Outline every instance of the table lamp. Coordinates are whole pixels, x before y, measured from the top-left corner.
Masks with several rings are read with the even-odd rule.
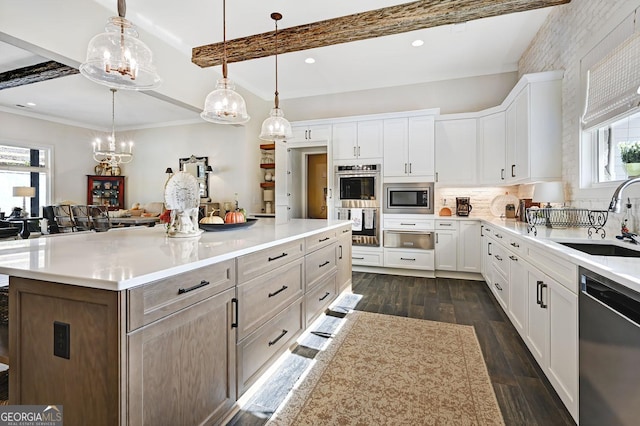
[[[552,209],[551,203],[560,203],[564,204],[565,200],[564,193],[564,187],[563,182],[556,181],[558,182],[539,182],[534,185],[533,198],[533,202],[547,203],[545,207],[547,209]],[[561,210],[553,213],[554,221],[551,220],[552,214],[550,210],[544,210],[545,226],[552,228],[554,222],[557,227],[564,227],[560,224],[566,224],[566,218]]]
[[[23,216],[28,216],[26,209],[26,199],[27,197],[31,198],[35,197],[35,187],[25,187],[20,186],[16,187],[13,187],[13,197],[23,197],[23,206],[22,210],[23,212]]]

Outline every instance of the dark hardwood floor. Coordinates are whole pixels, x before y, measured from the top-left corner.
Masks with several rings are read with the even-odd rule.
[[[365,311],[474,326],[502,414],[506,425],[576,425],[509,320],[502,310],[484,282],[439,278],[435,279],[353,272],[353,294],[362,296],[356,305],[350,297],[348,308]],[[243,408],[227,425],[232,426],[263,425],[308,364],[309,359],[314,357],[314,342],[301,342],[291,358],[286,360],[273,377],[265,383],[247,407]],[[340,315],[335,313],[336,318],[329,318],[322,326],[330,333]],[[335,310],[340,311],[339,305]]]
[[[575,425],[574,421],[555,392],[517,332],[484,282],[441,278],[434,279],[353,272],[353,293],[363,295],[355,309],[365,311],[474,326],[506,425]]]

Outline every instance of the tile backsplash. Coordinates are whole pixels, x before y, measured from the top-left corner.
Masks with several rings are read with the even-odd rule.
[[[440,188],[436,187],[434,199],[435,211],[436,216],[444,204],[444,198],[455,216],[456,197],[470,197],[470,203],[473,208],[470,216],[492,216],[490,209],[491,202],[498,196],[503,195],[507,193],[513,195],[517,198],[530,198],[532,190],[531,185],[515,185],[517,186],[494,187],[472,187],[450,188]]]

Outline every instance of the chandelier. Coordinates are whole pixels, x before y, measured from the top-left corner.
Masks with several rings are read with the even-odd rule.
[[[222,68],[223,78],[218,80],[215,89],[207,95],[203,112],[200,114],[203,119],[207,121],[219,124],[243,124],[249,121],[250,118],[247,112],[245,101],[241,95],[234,90],[236,85],[227,77],[226,35],[226,0],[223,0],[223,61]]]
[[[92,144],[93,146],[93,157],[96,162],[101,163],[105,163],[112,167],[131,162],[134,155],[132,153],[133,145],[133,141],[117,143],[115,135],[115,95],[116,89],[111,88],[112,96],[112,131],[105,143],[98,137]]]
[[[152,53],[145,43],[139,40],[137,31],[131,22],[125,19],[126,9],[126,0],[118,0],[118,16],[109,18],[104,32],[95,36],[90,40],[87,50],[86,61],[80,65],[80,73],[94,82],[114,88],[129,90],[147,90],[156,88],[160,85],[161,81],[152,62]]]
[[[269,117],[263,121],[259,137],[260,139],[272,141],[279,140],[284,140],[292,136],[291,124],[284,118],[284,113],[279,107],[278,76],[278,64],[277,59],[278,45],[277,36],[278,32],[277,23],[283,16],[279,13],[275,12],[270,15],[275,22],[275,91],[274,108],[271,109]]]

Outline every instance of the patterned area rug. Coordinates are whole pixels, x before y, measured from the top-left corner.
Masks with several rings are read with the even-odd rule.
[[[316,363],[283,405],[269,420],[269,425],[466,425],[504,425],[503,419],[483,359],[480,347],[473,327],[364,312],[354,311],[347,315],[347,321],[330,346],[316,357]]]

